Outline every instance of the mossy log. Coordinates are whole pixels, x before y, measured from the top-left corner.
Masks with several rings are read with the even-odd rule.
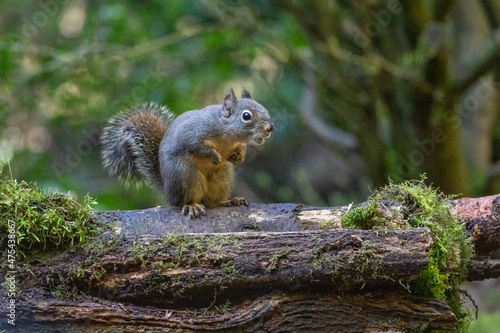
[[[177,210],[158,208],[138,211],[98,213],[96,218],[113,224],[113,229],[76,249],[31,260],[28,265],[19,268],[20,293],[17,299],[17,330],[64,331],[134,332],[138,330],[184,332],[204,331],[293,332],[357,332],[427,328],[432,329],[452,329],[457,319],[445,302],[410,295],[408,285],[428,263],[427,255],[432,239],[427,229],[361,231],[335,228],[348,207],[318,208],[292,204],[252,205],[248,207],[210,209],[207,216],[198,220],[185,219]],[[500,261],[493,255],[500,248],[500,196],[475,199],[462,199],[454,202],[454,212],[464,218],[477,250],[476,256],[469,266],[469,280],[476,280],[500,276]],[[329,229],[321,231],[317,224],[329,221]],[[1,328],[5,328],[5,321],[0,321]]]

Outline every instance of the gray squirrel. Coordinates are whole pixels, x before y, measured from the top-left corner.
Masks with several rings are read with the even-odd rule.
[[[200,110],[187,111],[176,117],[164,107],[153,103],[138,105],[111,118],[101,137],[101,154],[104,167],[112,175],[118,175],[127,181],[136,176],[143,177],[148,184],[161,190],[164,194],[168,204],[182,208],[182,213],[193,219],[206,214],[206,207],[249,205],[244,198],[238,197],[228,200],[234,181],[234,165],[240,165],[245,159],[247,144],[260,145],[270,136],[274,128],[267,110],[253,99],[245,89],[242,93],[241,98],[237,99],[232,88],[221,104],[208,106]]]

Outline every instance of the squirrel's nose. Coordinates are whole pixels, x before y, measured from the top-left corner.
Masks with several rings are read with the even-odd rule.
[[[270,133],[274,130],[274,126],[273,123],[270,123],[266,125],[265,130],[269,133]]]

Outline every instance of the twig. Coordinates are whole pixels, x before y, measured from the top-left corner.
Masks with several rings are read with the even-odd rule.
[[[217,296],[217,290],[215,290],[213,302],[206,308],[201,309],[203,317],[204,316],[205,316],[208,310],[212,307],[213,307],[216,302]]]
[[[457,291],[468,298],[471,302],[473,305],[475,309],[475,319],[479,318],[478,317],[478,311],[479,309],[477,304],[470,294],[465,290],[463,289],[458,289],[460,288],[454,290],[456,290]]]
[[[499,18],[494,14],[498,11],[496,11],[496,7],[489,1],[491,0],[481,0],[480,3],[482,5],[484,14],[485,14],[488,20],[488,22],[491,27],[496,29],[500,26],[500,22]]]
[[[462,79],[458,79],[452,90],[456,94],[460,95],[465,91],[481,77],[489,71],[494,69],[497,65],[499,61],[500,47],[500,38],[495,38],[495,34],[500,34],[500,29],[496,29],[498,30],[493,32],[493,36],[490,38],[493,40],[494,46],[489,48],[483,52],[483,57],[475,64],[474,68],[467,73]]]

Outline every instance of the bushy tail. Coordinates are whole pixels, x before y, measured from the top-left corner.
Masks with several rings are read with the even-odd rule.
[[[103,131],[101,138],[101,154],[104,167],[110,175],[117,175],[127,183],[133,178],[142,176],[149,184],[162,189],[162,180],[160,172],[159,157],[159,147],[162,139],[173,117],[166,107],[151,103],[139,105],[129,110],[123,112],[111,118],[108,125]]]

